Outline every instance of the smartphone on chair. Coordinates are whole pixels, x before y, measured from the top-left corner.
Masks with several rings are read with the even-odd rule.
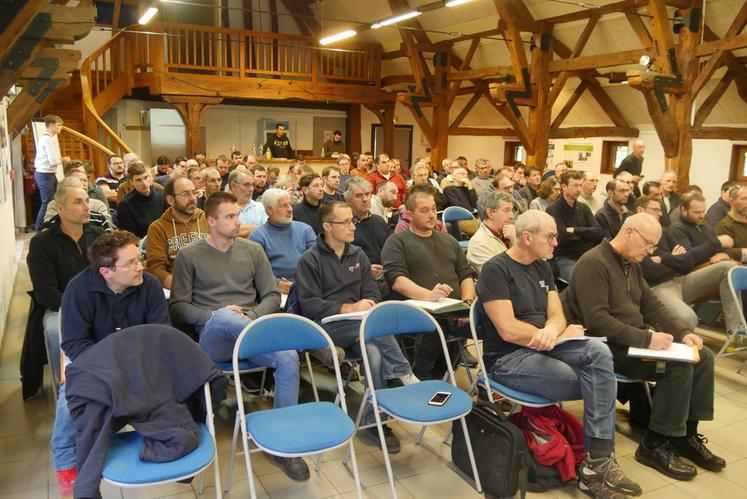
[[[443,406],[446,402],[452,395],[450,392],[438,392],[429,400],[428,405],[437,406]]]

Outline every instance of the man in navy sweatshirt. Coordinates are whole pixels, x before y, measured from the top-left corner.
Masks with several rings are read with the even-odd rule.
[[[131,326],[146,324],[170,324],[167,305],[160,283],[157,278],[145,272],[139,253],[137,237],[127,231],[115,231],[99,237],[88,249],[89,266],[69,281],[62,297],[60,329],[63,351],[66,356],[66,363],[74,362],[79,355],[107,336]],[[55,462],[75,462],[75,429],[66,402],[63,370],[63,383],[60,388],[51,446]],[[75,467],[58,471],[61,493],[64,485],[69,488],[76,477]]]
[[[382,299],[371,274],[371,266],[364,252],[352,243],[356,229],[351,208],[342,201],[331,201],[322,205],[318,212],[323,233],[318,237],[316,245],[302,255],[296,273],[298,299],[303,315],[317,322],[328,316],[353,312],[366,312]],[[366,343],[366,348],[372,375],[372,382],[375,388],[386,388],[387,381],[397,379],[406,384],[418,382],[394,337],[386,336]],[[336,346],[353,349],[355,353],[360,354],[359,334],[360,320],[343,320],[328,323],[322,326],[330,336]],[[383,427],[387,447],[390,453],[397,453],[400,449],[399,441],[389,427]],[[375,425],[358,432],[359,438],[374,445],[380,443]],[[372,409],[367,406],[360,424],[364,427],[374,422]]]
[[[312,228],[307,224],[293,220],[293,208],[290,194],[286,190],[273,188],[265,191],[263,198],[263,202],[268,218],[266,222],[250,234],[249,239],[262,246],[270,262],[271,267],[281,293],[288,294],[291,286],[295,280],[296,269],[300,256],[316,242],[316,236]]]
[[[150,172],[141,161],[137,161],[128,166],[128,176],[134,187],[117,206],[117,223],[120,228],[132,232],[139,238],[145,237],[151,223],[158,219],[168,207],[161,189],[152,188],[153,179]]]

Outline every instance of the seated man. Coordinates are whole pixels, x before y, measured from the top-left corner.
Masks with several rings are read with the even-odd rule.
[[[318,220],[318,210],[323,201],[323,183],[321,178],[317,173],[304,174],[299,178],[298,183],[303,199],[293,207],[293,218],[298,221],[305,223],[313,229],[315,234],[321,233],[321,227]]]
[[[232,171],[228,177],[228,184],[230,192],[236,197],[239,208],[239,213],[238,217],[241,225],[238,235],[240,237],[246,238],[257,228],[266,222],[267,216],[262,203],[255,201],[252,197],[254,186],[254,178],[251,172],[246,170],[243,166]]]
[[[169,180],[164,189],[166,200],[170,207],[162,216],[151,224],[148,230],[146,250],[148,271],[158,278],[163,288],[170,289],[173,277],[172,272],[174,262],[178,251],[193,242],[208,237],[208,228],[203,211],[197,207],[196,189],[192,181],[185,177],[178,176]]]
[[[627,205],[631,192],[629,184],[618,178],[608,182],[606,186],[607,197],[601,209],[594,214],[594,218],[601,230],[603,237],[610,239],[614,238],[622,225],[623,220],[629,212]]]
[[[596,173],[589,171],[585,171],[583,181],[581,188],[581,193],[578,199],[578,201],[589,206],[590,210],[594,214],[602,207],[602,203],[598,197],[595,194],[599,181]]]
[[[118,226],[133,233],[139,238],[145,237],[151,223],[159,218],[168,207],[164,198],[162,189],[152,188],[153,180],[149,169],[139,160],[130,164],[128,171],[128,176],[132,183],[133,188],[117,206]]]
[[[483,159],[477,159],[475,162],[475,171],[476,175],[474,179],[472,179],[472,185],[478,198],[484,193],[491,189],[491,185],[493,180],[492,171],[492,166],[489,160]]]
[[[588,250],[595,246],[602,238],[602,233],[592,214],[590,209],[586,204],[576,202],[581,192],[581,185],[583,181],[583,172],[570,170],[564,173],[560,178],[562,195],[547,209],[547,213],[555,219],[558,231],[558,244],[554,254],[553,262],[558,276],[565,281],[569,281],[572,269],[577,260]]]
[[[723,183],[720,190],[720,197],[714,204],[709,207],[706,213],[706,223],[712,227],[714,227],[730,212],[730,204],[731,198],[729,194],[732,187],[739,185],[735,180],[730,180]]]
[[[198,207],[204,210],[204,205],[207,198],[215,192],[221,191],[221,186],[222,180],[219,171],[214,167],[207,167],[202,172],[202,179],[205,189],[204,196],[198,200]]]
[[[250,168],[255,180],[254,190],[252,194],[252,199],[256,200],[260,200],[265,191],[269,188],[267,171],[265,167],[261,165],[256,165],[256,159],[252,154],[247,157],[247,167]],[[254,166],[249,166],[250,162],[254,162]]]
[[[396,201],[398,194],[398,187],[392,182],[385,182],[379,184],[371,199],[371,212],[381,218],[388,224],[393,222],[393,215],[398,211],[394,207],[394,202]]]
[[[666,229],[665,245],[675,249],[679,244],[690,258],[689,267],[676,269],[675,275],[651,288],[658,298],[674,313],[683,320],[690,329],[694,329],[698,323],[698,318],[689,305],[718,289],[722,305],[727,332],[747,330],[742,311],[730,291],[728,276],[729,270],[740,263],[732,259],[727,252],[733,244],[731,237],[726,235],[717,236],[712,227],[704,223],[706,208],[705,198],[696,191],[682,196],[679,208],[680,218]]]
[[[216,192],[206,201],[205,212],[210,234],[208,238],[197,241],[179,252],[174,267],[170,304],[170,311],[174,321],[194,327],[198,333],[200,345],[215,362],[231,362],[235,341],[245,326],[255,319],[276,312],[280,304],[280,295],[267,258],[259,245],[238,236],[241,225],[239,218],[239,207],[235,195],[225,192]],[[281,351],[256,356],[248,359],[254,365],[274,367],[275,391],[274,407],[279,408],[297,404],[299,385],[299,359],[296,351]],[[271,457],[293,480],[305,480],[309,478],[309,470],[302,458]]]
[[[67,163],[65,167],[66,178],[62,180],[69,185],[75,185],[76,183],[86,189],[88,197],[89,221],[92,225],[97,226],[107,231],[115,230],[108,204],[98,199],[91,198],[91,192],[88,187],[87,176],[81,162],[73,160]],[[56,200],[52,199],[47,206],[47,210],[44,216],[44,221],[43,228],[48,228],[55,223],[57,212]],[[68,169],[71,164],[74,166]],[[101,192],[99,188],[95,190]],[[79,166],[75,167],[76,162]]]
[[[475,296],[473,272],[460,245],[452,236],[436,230],[436,211],[434,198],[428,191],[416,190],[407,199],[406,206],[412,217],[410,229],[389,237],[382,250],[382,260],[385,275],[395,298],[435,301],[448,297],[471,303]],[[420,335],[416,342],[413,372],[420,379],[440,379],[443,372],[433,373],[436,361],[440,358],[441,344],[437,335]],[[450,327],[444,323],[444,332],[467,337],[468,318],[460,318]]]
[[[389,156],[383,153],[377,155],[375,161],[376,170],[367,175],[366,178],[371,183],[374,190],[378,193],[380,185],[385,183],[392,182],[395,186],[397,190],[396,196],[391,203],[391,208],[398,209],[403,202],[407,192],[407,184],[403,177],[399,174],[391,171],[392,167]]]
[[[479,276],[483,264],[494,256],[506,251],[515,241],[516,235],[513,223],[514,219],[512,196],[504,192],[491,191],[485,193],[479,198],[477,207],[481,222],[480,226],[469,242],[467,253],[467,259]]]
[[[657,381],[647,433],[635,453],[636,460],[677,480],[690,480],[698,474],[695,467],[680,460],[681,456],[708,470],[719,471],[725,466],[725,461],[711,453],[705,446],[705,439],[697,432],[699,421],[714,419],[714,355],[692,331],[658,299],[645,282],[639,263],[654,250],[662,234],[661,225],[650,215],[640,213],[627,218],[617,236],[612,241],[604,241],[584,255],[575,266],[569,289],[569,302],[573,317],[581,319],[590,336],[606,337],[613,354],[615,372],[634,379]],[[700,349],[700,362],[696,364],[669,361],[662,368],[661,363],[627,356],[629,346],[659,350],[668,348],[674,340]],[[655,324],[656,330],[648,327]]]
[[[381,251],[386,241],[392,233],[391,229],[381,217],[374,216],[371,211],[372,187],[369,181],[362,177],[351,177],[346,186],[344,193],[345,199],[352,210],[356,228],[353,243],[364,251],[371,265],[371,270],[374,278],[378,277],[384,269],[381,263]]]
[[[59,311],[64,290],[70,280],[88,265],[87,249],[105,230],[90,223],[89,197],[85,189],[74,179],[66,179],[58,185],[54,202],[57,206],[58,212],[50,228],[37,233],[30,241],[27,261],[35,299],[45,309],[43,323],[44,335],[49,347],[49,363],[53,371],[59,376],[60,369],[59,356]],[[62,470],[74,467],[74,463],[55,463],[56,470]],[[39,371],[39,380],[41,384],[41,365]],[[24,389],[26,384],[26,379],[24,375]]]
[[[341,181],[340,170],[337,166],[327,166],[322,170],[323,192],[323,197],[322,204],[333,200],[344,201],[344,198],[340,190]]]
[[[480,316],[485,346],[484,356],[490,377],[509,387],[554,400],[576,400],[580,398],[584,401],[584,438],[587,454],[578,471],[578,485],[580,489],[595,498],[615,497],[619,494],[636,496],[641,494],[641,488],[629,479],[619,467],[614,457],[615,411],[616,380],[610,350],[602,341],[573,341],[557,344],[560,340],[583,336],[585,331],[581,325],[567,323],[548,262],[557,243],[556,225],[552,217],[536,210],[531,210],[516,218],[516,243],[506,251],[492,258],[484,265],[478,282],[477,295],[484,311]]]
[[[123,160],[120,156],[114,155],[107,158],[107,174],[101,177],[97,178],[95,183],[97,187],[101,189],[104,193],[111,209],[116,211],[117,207],[117,190],[119,186],[125,180],[125,165]]]
[[[267,222],[251,233],[249,239],[262,247],[269,260],[271,268],[281,294],[288,294],[291,286],[294,282],[299,259],[306,250],[313,246],[316,240],[316,236],[309,225],[293,220],[293,211],[290,193],[281,189],[272,188],[265,191],[263,198],[263,203],[268,216]]]
[[[659,182],[662,208],[663,213],[661,222],[663,227],[668,227],[674,221],[669,217],[677,213],[677,208],[681,201],[681,197],[676,191],[678,178],[677,177],[677,172],[669,170],[665,170]]]
[[[125,231],[116,231],[101,236],[88,247],[89,266],[70,280],[62,297],[61,308],[65,312],[61,315],[60,328],[62,349],[69,360],[74,362],[80,354],[109,335],[128,327],[143,324],[161,324],[170,325],[167,306],[161,287],[157,279],[144,271],[137,246],[138,240],[133,234]],[[64,381],[59,390],[51,447],[61,494],[69,490],[76,476],[75,436],[76,431],[68,409]]]
[[[296,272],[298,296],[302,314],[312,320],[319,321],[330,315],[353,312],[366,312],[382,299],[371,274],[370,264],[364,252],[352,243],[356,231],[352,211],[348,205],[339,201],[331,201],[320,207],[320,216],[323,232],[317,239],[316,244],[302,255]],[[387,381],[398,379],[405,385],[418,382],[394,337],[388,336],[369,341],[366,346],[375,389],[387,388]],[[344,348],[352,348],[355,353],[360,354],[359,331],[361,321],[346,320],[327,323],[322,326],[329,334],[335,345]],[[385,440],[390,453],[397,453],[400,449],[399,441],[388,426],[384,425]],[[371,444],[379,443],[376,426],[360,431],[357,436]],[[364,413],[361,424],[367,426],[375,421],[372,408],[369,404]]]
[[[726,250],[727,254],[732,258],[743,263],[747,263],[747,186],[737,184],[729,189],[730,207],[729,212],[715,226],[715,233],[719,236],[725,235],[730,237],[733,242],[733,247]]]

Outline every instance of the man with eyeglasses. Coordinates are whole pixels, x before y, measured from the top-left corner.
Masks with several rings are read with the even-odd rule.
[[[62,295],[60,328],[62,349],[66,357],[65,365],[75,361],[86,350],[109,335],[135,325],[148,324],[170,325],[167,305],[159,280],[145,271],[138,248],[138,238],[129,232],[118,230],[111,233],[102,235],[92,243],[88,250],[89,266],[71,279]],[[51,446],[54,463],[72,463],[72,468],[62,469],[56,465],[61,494],[70,491],[76,476],[75,459],[75,429],[67,406],[63,372],[63,383],[60,387]]]
[[[203,211],[197,207],[196,189],[192,181],[186,177],[178,176],[171,179],[164,188],[164,193],[170,208],[165,211],[162,216],[151,224],[148,230],[146,250],[148,271],[158,278],[164,288],[170,289],[173,277],[172,272],[174,262],[178,252],[189,244],[209,236],[208,228]]]
[[[518,217],[515,224],[516,240],[510,248],[486,262],[478,279],[477,294],[480,304],[480,322],[483,328],[484,358],[491,378],[509,387],[553,400],[584,400],[584,442],[587,455],[578,470],[578,485],[580,489],[595,498],[619,497],[623,495],[638,496],[642,489],[626,476],[615,460],[614,451],[616,382],[610,350],[601,340],[562,341],[584,337],[584,328],[578,324],[571,324],[566,320],[549,262],[558,243],[556,223],[551,216],[538,210],[530,210]]]
[[[620,179],[613,179],[607,183],[606,187],[607,197],[601,209],[597,211],[594,217],[602,232],[603,237],[610,239],[614,238],[622,225],[623,219],[630,213],[626,205],[631,194],[631,189],[628,183]]]
[[[239,233],[239,237],[247,237],[257,228],[266,222],[267,216],[263,204],[251,198],[254,190],[254,177],[251,172],[241,167],[230,173],[228,179],[229,191],[236,197],[239,208],[239,219],[241,226]]]
[[[698,432],[699,421],[712,420],[714,412],[714,355],[678,314],[663,303],[646,283],[640,263],[654,251],[662,236],[662,227],[654,217],[644,213],[638,213],[626,219],[616,237],[609,241],[605,240],[581,257],[574,268],[570,284],[568,299],[573,318],[580,318],[590,336],[606,337],[613,354],[615,372],[633,379],[656,381],[656,389],[647,431],[635,454],[637,461],[677,480],[690,480],[697,475],[697,469],[680,458],[684,457],[709,471],[719,471],[725,467],[725,461],[712,453],[705,445],[706,441]],[[672,361],[661,363],[628,356],[628,347],[636,347],[663,350],[669,348],[675,340],[700,350],[700,361],[695,364]]]
[[[712,296],[717,289],[720,296],[727,332],[740,331],[747,331],[743,314],[740,306],[734,299],[729,286],[728,271],[741,263],[730,258],[729,252],[735,241],[728,235],[717,235],[712,227],[705,223],[706,203],[705,198],[696,191],[682,196],[679,207],[680,219],[668,227],[660,249],[651,259],[650,263],[644,266],[644,275],[655,294],[671,311],[675,313],[693,330],[700,320],[691,305],[705,297]],[[668,252],[676,253],[678,257],[661,261],[657,258]]]
[[[353,212],[345,202],[331,201],[321,206],[319,213],[323,233],[317,237],[316,243],[301,256],[296,273],[298,299],[302,315],[317,322],[332,315],[354,312],[366,312],[382,299],[371,273],[371,264],[363,251],[352,243],[356,229]],[[396,340],[391,335],[367,342],[366,346],[374,388],[385,389],[389,380],[398,380],[405,384],[411,384],[419,381],[414,375]],[[352,349],[354,353],[360,354],[359,334],[360,320],[332,321],[322,326],[328,333],[336,346]],[[384,424],[385,442],[390,453],[400,452],[400,443],[390,428]],[[360,430],[358,437],[370,444],[379,444],[379,438],[376,427]],[[374,415],[369,404],[361,421],[362,427],[374,423]]]
[[[133,190],[128,193],[118,205],[117,211],[118,217],[118,225],[121,229],[130,231],[139,238],[145,237],[151,223],[159,218],[168,207],[165,200],[161,189],[152,188],[153,179],[149,169],[141,161],[135,161],[128,168],[128,176],[133,186]]]

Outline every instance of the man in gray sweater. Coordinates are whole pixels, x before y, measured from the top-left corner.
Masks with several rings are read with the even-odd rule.
[[[209,227],[209,236],[182,249],[177,256],[174,267],[170,301],[170,312],[174,321],[192,325],[199,335],[199,344],[215,362],[231,361],[235,342],[244,327],[257,318],[276,312],[280,305],[280,294],[268,260],[261,246],[238,236],[241,224],[238,217],[239,209],[235,195],[225,192],[215,192],[205,202],[206,221]],[[299,385],[299,359],[296,351],[281,351],[254,356],[248,359],[252,364],[274,368],[275,390],[274,407],[279,408],[297,404]],[[303,459],[271,456],[293,480],[305,480],[309,478],[309,470]]]

